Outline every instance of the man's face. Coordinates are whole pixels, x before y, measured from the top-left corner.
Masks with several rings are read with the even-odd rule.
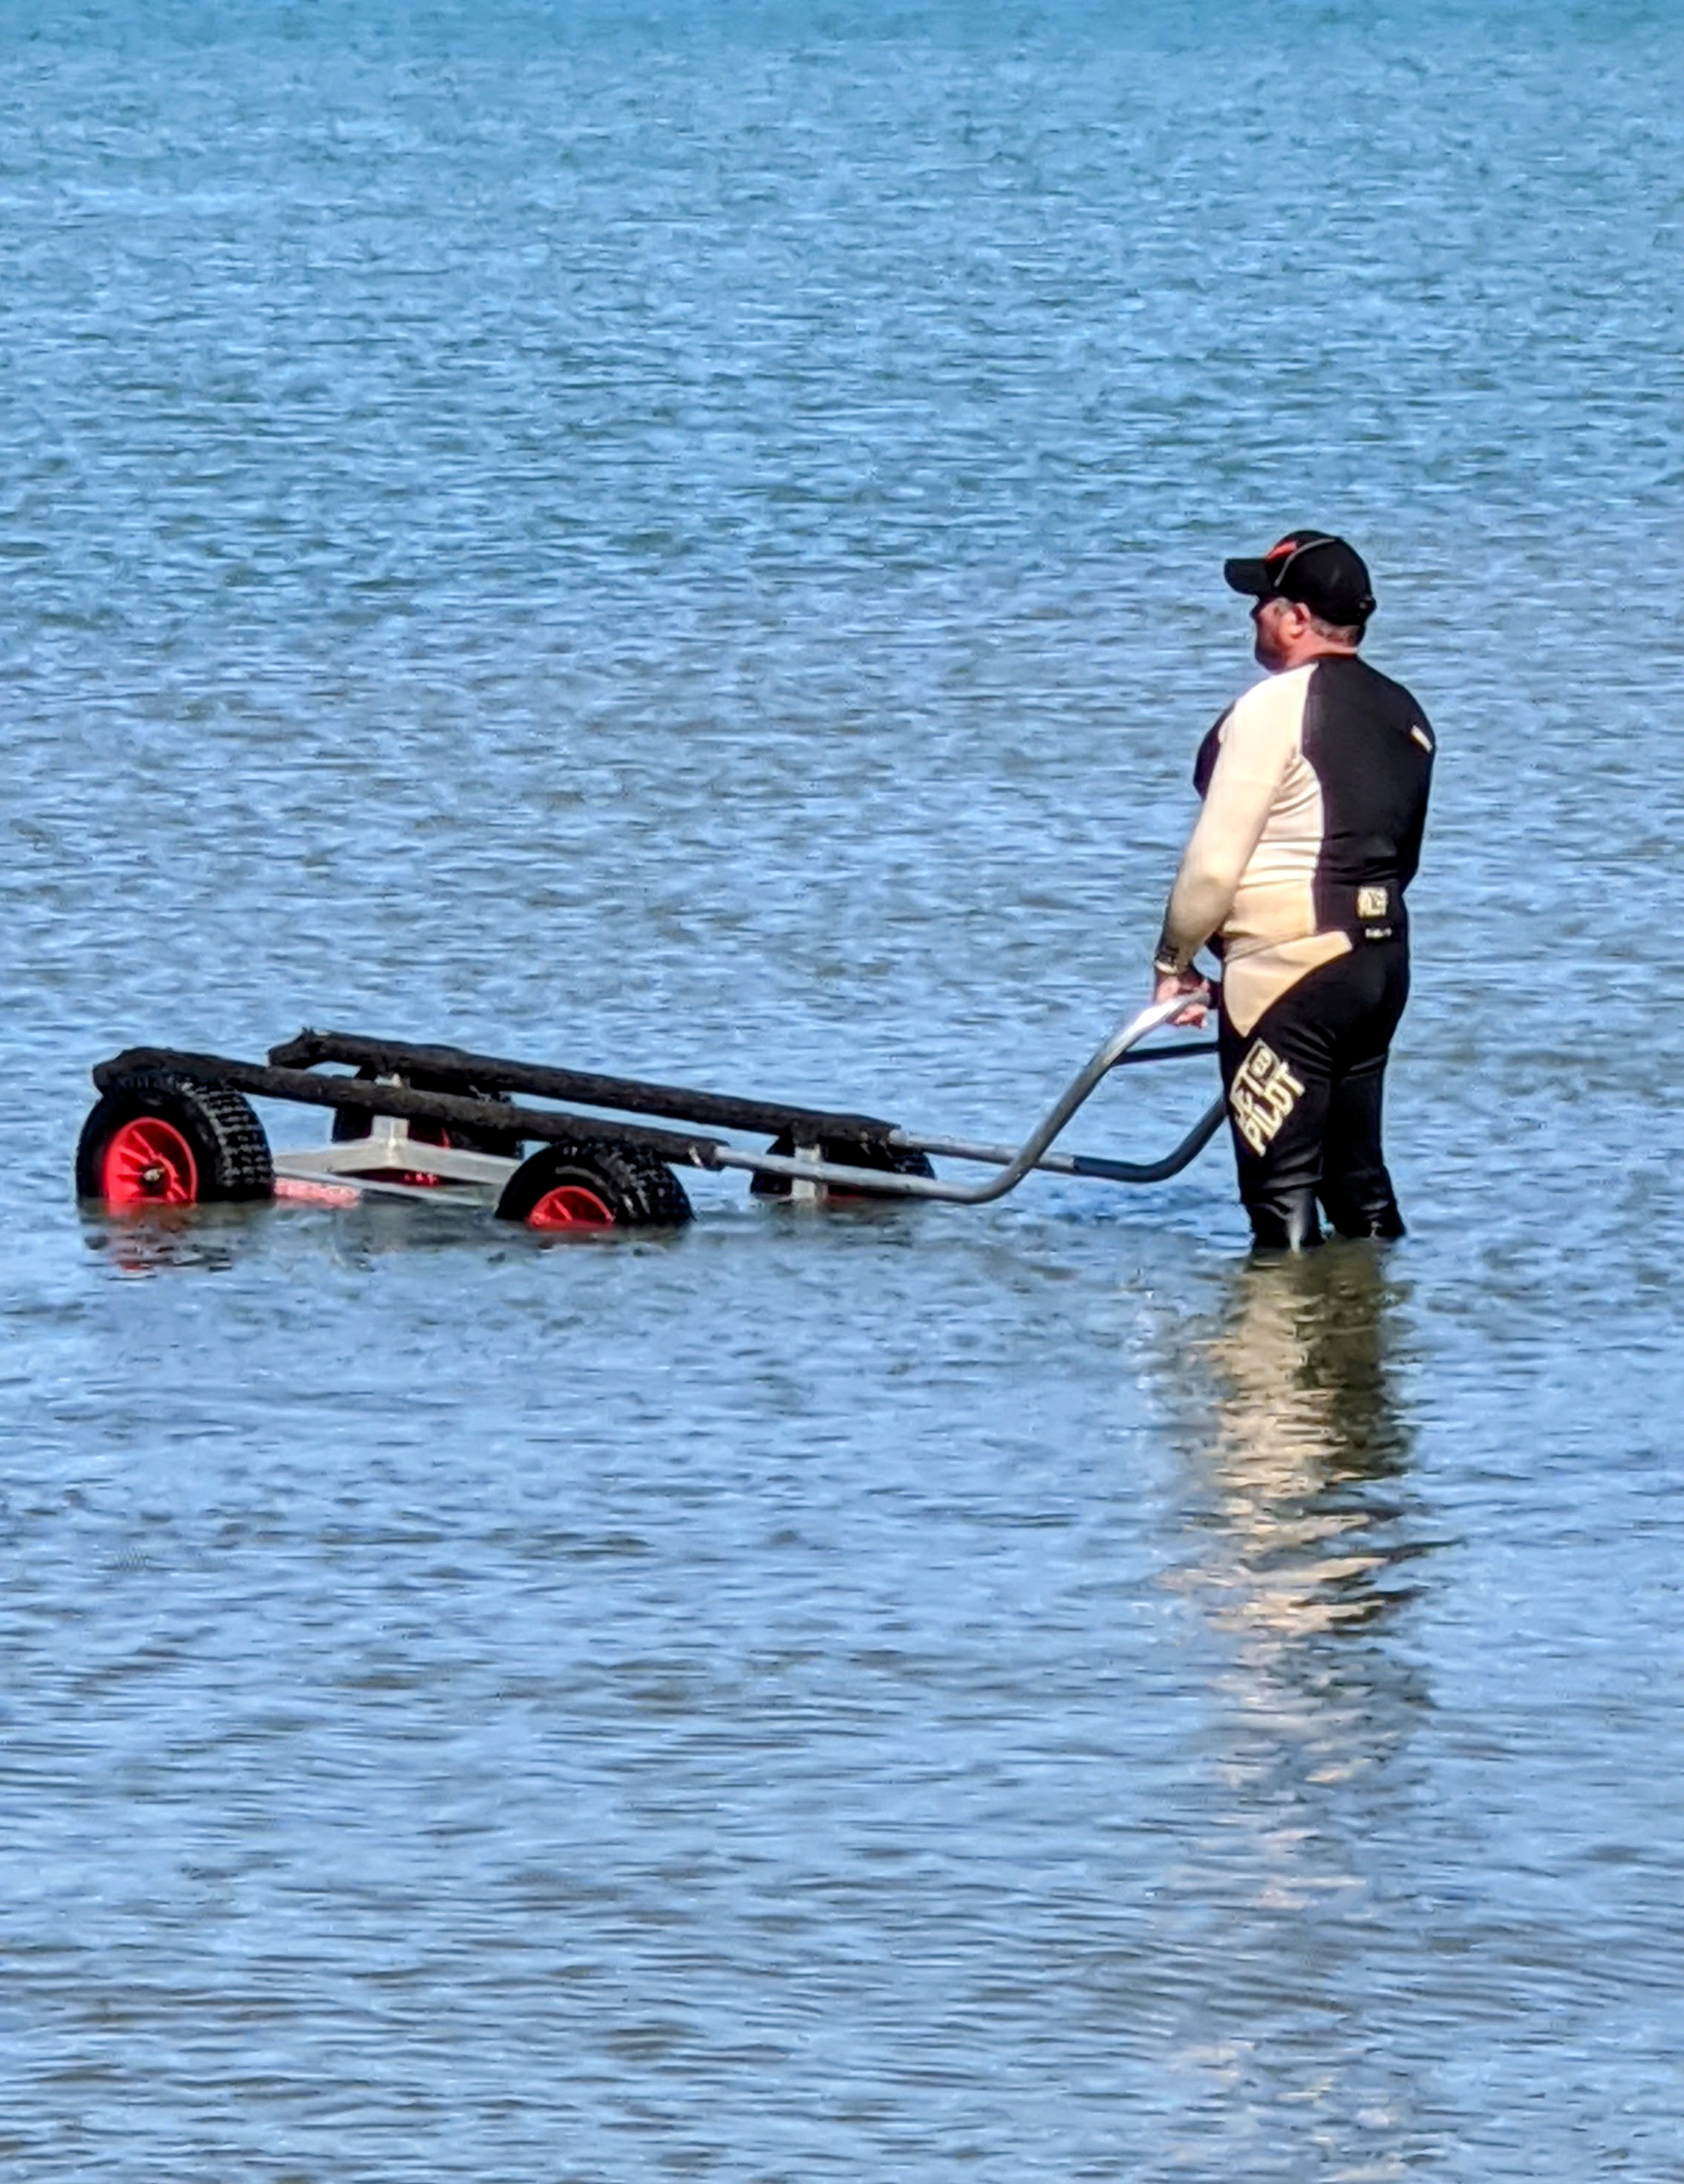
[[[1251,611],[1254,627],[1254,655],[1260,665],[1273,673],[1288,666],[1293,645],[1309,621],[1305,610],[1296,602],[1275,597],[1257,600]]]

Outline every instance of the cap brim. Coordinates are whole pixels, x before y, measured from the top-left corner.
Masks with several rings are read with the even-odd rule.
[[[1224,563],[1224,573],[1226,582],[1235,592],[1257,599],[1264,599],[1273,595],[1274,587],[1266,560],[1263,559],[1230,559]]]

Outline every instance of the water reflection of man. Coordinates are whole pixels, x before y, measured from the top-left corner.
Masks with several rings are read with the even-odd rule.
[[[1397,1289],[1385,1265],[1369,1251],[1339,1252],[1308,1261],[1263,1262],[1237,1270],[1228,1307],[1204,1348],[1212,1377],[1215,1430],[1210,1482],[1217,1496],[1216,1527],[1233,1553],[1222,1582],[1246,1628],[1284,1636],[1352,1626],[1377,1618],[1397,1595],[1382,1582],[1396,1560],[1414,1550],[1384,1533],[1397,1512],[1395,1494],[1383,1482],[1396,1480],[1408,1462],[1409,1433],[1394,1393],[1387,1332],[1396,1316]]]
[[[1204,805],[1171,891],[1155,961],[1156,1000],[1189,996],[1184,1022],[1201,1022],[1208,987],[1192,965],[1200,948],[1211,942],[1224,962],[1219,1022],[1221,1062],[1242,1197],[1257,1247],[1297,1249],[1320,1243],[1317,1198],[1341,1235],[1395,1238],[1403,1228],[1381,1149],[1381,1088],[1390,1045],[1408,994],[1408,960],[1403,895],[1418,865],[1436,744],[1414,696],[1357,657],[1375,602],[1365,564],[1343,539],[1302,529],[1256,559],[1226,562],[1228,584],[1252,598],[1256,657],[1269,676],[1241,696],[1205,738],[1194,777]]]
[[[1200,2094],[1234,2103],[1313,2148],[1362,2142],[1377,2161],[1414,2142],[1412,2086],[1359,2014],[1371,1997],[1375,1948],[1393,1930],[1400,1847],[1418,1836],[1429,1791],[1414,1745],[1430,1701],[1418,1650],[1392,1625],[1411,1595],[1401,1569],[1425,1545],[1408,1477],[1413,1435],[1396,1359],[1408,1299],[1394,1260],[1366,1249],[1252,1259],[1231,1269],[1217,1312],[1197,1328],[1179,1325],[1174,1384],[1188,1496],[1185,1561],[1174,1582],[1200,1608],[1214,1646],[1199,1739],[1202,1791],[1157,1898],[1169,1931],[1218,1942],[1224,1976],[1214,1998],[1201,1982],[1177,2020],[1172,2062],[1196,2072]]]

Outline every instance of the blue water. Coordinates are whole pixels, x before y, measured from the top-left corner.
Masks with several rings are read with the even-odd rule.
[[[59,5],[12,0],[0,24],[1,1045],[6,1277],[0,1299],[0,2152],[8,2178],[187,2184],[640,2179],[1673,2179],[1684,2170],[1676,1306],[1680,705],[1684,673],[1684,24],[1658,6],[1039,6]],[[423,1208],[231,1210],[151,1228],[79,1215],[70,1168],[96,1060],[143,1041],[255,1055],[309,1021],[864,1108],[930,1130],[1012,1136],[1141,995],[1201,733],[1252,671],[1219,561],[1308,520],[1348,532],[1376,571],[1375,661],[1419,690],[1444,748],[1388,1124],[1409,1240],[1253,1268],[1221,1150],[1150,1191],[1039,1178],[990,1210],[804,1214],[701,1175],[682,1238],[573,1248]],[[1116,1079],[1072,1134],[1085,1150],[1162,1151],[1210,1091],[1169,1069]],[[265,1109],[277,1145],[320,1141],[320,1116]]]

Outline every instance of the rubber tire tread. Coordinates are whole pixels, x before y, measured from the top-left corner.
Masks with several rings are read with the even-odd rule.
[[[934,1170],[924,1153],[876,1141],[821,1139],[818,1150],[824,1162],[862,1167],[876,1172],[934,1178]],[[790,1195],[792,1178],[756,1172],[751,1176],[750,1195],[765,1198],[786,1199]],[[869,1189],[829,1185],[830,1193],[845,1201],[848,1198],[892,1198],[897,1194],[873,1194]],[[794,1149],[793,1138],[787,1133],[778,1137],[767,1150],[776,1156],[792,1157]]]
[[[499,1158],[521,1160],[523,1142],[513,1134],[454,1124],[410,1123],[412,1141],[483,1153]],[[479,1098],[505,1106],[510,1105],[508,1094],[487,1092],[462,1078],[420,1072],[407,1080],[412,1089],[458,1094]],[[374,1116],[367,1111],[338,1108],[334,1110],[330,1139],[335,1144],[355,1142],[372,1135]],[[374,1082],[378,1072],[365,1066],[356,1072],[358,1082]],[[438,1130],[438,1137],[419,1137],[417,1131]]]
[[[157,1117],[177,1128],[191,1145],[198,1170],[198,1203],[256,1202],[273,1198],[274,1174],[269,1143],[260,1122],[243,1095],[229,1088],[206,1084],[170,1071],[138,1071],[111,1083],[88,1116],[78,1145],[75,1171],[78,1197],[101,1201],[103,1156],[112,1135],[126,1123],[148,1117]]]
[[[592,1191],[611,1207],[616,1228],[677,1228],[689,1222],[694,1215],[687,1193],[672,1168],[656,1155],[640,1147],[583,1139],[553,1141],[532,1155],[507,1182],[497,1207],[497,1217],[524,1223],[534,1206],[549,1191],[565,1184],[577,1184]]]

